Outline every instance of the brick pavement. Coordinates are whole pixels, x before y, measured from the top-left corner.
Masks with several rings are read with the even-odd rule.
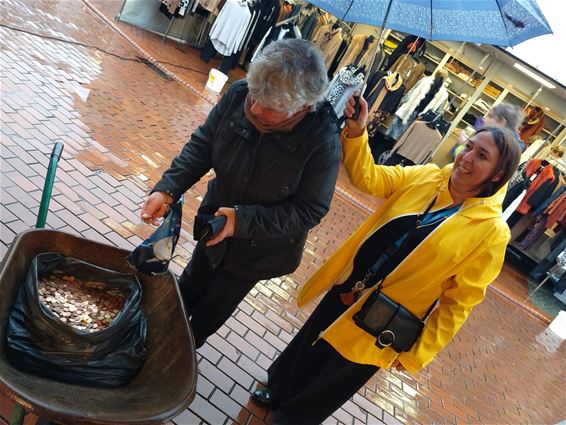
[[[90,48],[63,43],[0,27],[2,60],[1,81],[1,166],[0,257],[16,234],[34,225],[49,153],[55,140],[65,142],[65,151],[57,175],[47,226],[131,249],[152,231],[136,217],[145,195],[210,108],[210,103],[172,79],[167,79],[140,62],[126,61]],[[328,424],[427,423],[556,423],[566,417],[564,345],[554,352],[543,344],[544,323],[525,313],[524,309],[490,292],[485,302],[476,309],[458,336],[425,371],[414,377],[398,372],[381,371],[329,420]],[[302,264],[294,275],[259,283],[226,324],[198,353],[199,368],[198,395],[188,410],[173,420],[175,424],[220,423],[258,424],[270,422],[268,412],[249,401],[249,391],[265,378],[266,368],[304,321],[313,306],[298,312],[293,300],[299,283],[312,273],[361,221],[376,202],[350,188],[343,173],[329,215],[310,234]],[[0,23],[36,33],[97,46],[126,58],[135,58],[141,53],[81,2],[52,0],[19,2],[2,1]],[[118,22],[118,26],[158,59],[197,68],[202,66],[195,52],[185,53],[169,42],[161,44],[157,38]],[[184,229],[191,230],[191,215],[204,193],[206,178],[188,192],[184,215]],[[190,257],[194,244],[189,231],[183,231],[172,269],[178,273]],[[111,18],[119,9],[121,0],[91,2]],[[7,417],[7,400],[1,399],[0,416]],[[194,78],[194,87],[202,87],[202,81]]]

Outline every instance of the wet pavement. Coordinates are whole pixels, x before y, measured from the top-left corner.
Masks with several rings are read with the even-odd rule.
[[[59,167],[46,226],[130,249],[153,231],[138,219],[139,208],[147,193],[212,106],[202,89],[210,66],[202,63],[193,49],[167,41],[162,44],[158,36],[113,20],[121,5],[121,0],[76,1],[72,0],[21,1],[5,0],[0,3],[1,105],[0,258],[17,233],[34,226],[49,155],[56,140],[66,145]],[[504,424],[554,424],[566,418],[566,344],[559,347],[544,332],[547,323],[528,313],[522,306],[499,295],[503,292],[511,293],[518,276],[511,271],[501,277],[482,304],[477,307],[455,339],[430,366],[416,376],[383,369],[325,423],[332,424],[391,423]],[[249,393],[265,376],[265,370],[312,310],[313,306],[299,312],[293,300],[298,287],[356,227],[378,202],[353,190],[342,172],[329,215],[310,234],[302,264],[294,275],[259,283],[223,328],[197,353],[200,373],[195,401],[183,414],[172,420],[176,424],[269,424],[269,413],[249,400]],[[178,274],[190,257],[194,244],[191,234],[192,216],[204,193],[208,176],[187,192],[182,234],[172,268]],[[5,421],[9,414],[9,401],[0,400],[0,416]],[[143,51],[159,63],[152,67],[138,60]],[[191,68],[196,72],[165,64],[164,61]],[[232,80],[243,75],[241,69],[230,76]],[[123,33],[116,32],[110,24],[116,25]],[[103,20],[96,10],[110,19]]]

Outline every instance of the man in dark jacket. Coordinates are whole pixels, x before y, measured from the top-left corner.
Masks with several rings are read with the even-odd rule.
[[[179,287],[189,315],[198,348],[225,322],[257,281],[291,273],[298,267],[309,229],[317,225],[329,209],[338,172],[340,152],[335,113],[327,102],[320,103],[328,84],[322,54],[310,41],[292,39],[279,41],[267,46],[251,66],[246,80],[235,82],[211,112],[205,123],[198,128],[157,184],[142,209],[142,220],[154,224],[167,210],[167,206],[174,202],[212,168],[217,176],[208,183],[208,189],[195,219],[194,237],[199,240],[189,263],[179,280]],[[215,217],[226,221],[219,231],[206,226]]]

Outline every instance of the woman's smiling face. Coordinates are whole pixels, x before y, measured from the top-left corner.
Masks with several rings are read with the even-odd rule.
[[[499,151],[489,131],[484,131],[474,135],[466,142],[465,147],[456,157],[452,171],[450,183],[454,189],[461,193],[467,193],[471,196],[476,196],[482,191],[481,186],[489,180],[498,181],[501,173],[496,173],[495,170],[498,165],[500,157]]]

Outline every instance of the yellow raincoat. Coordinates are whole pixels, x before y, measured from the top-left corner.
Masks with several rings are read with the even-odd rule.
[[[375,346],[375,338],[355,325],[352,317],[361,308],[371,291],[367,291],[342,315],[320,335],[344,357],[353,362],[388,368],[397,357],[409,372],[415,373],[428,364],[434,357],[454,336],[466,320],[472,308],[483,300],[488,285],[499,275],[504,259],[505,249],[510,237],[510,231],[501,214],[502,202],[506,189],[506,185],[496,194],[487,198],[468,198],[458,212],[444,221],[386,277],[382,289],[385,294],[404,306],[417,316],[422,317],[435,300],[440,299],[437,307],[430,315],[422,334],[411,350],[400,354],[389,348],[380,349]],[[340,247],[300,289],[297,302],[302,307],[336,284],[343,283],[352,271],[354,257],[365,240],[379,228],[399,215],[422,213],[429,203],[438,196],[431,211],[439,210],[453,204],[448,188],[452,164],[440,168],[433,164],[409,167],[392,167],[376,166],[367,143],[367,133],[357,138],[347,138],[342,134],[343,159],[351,181],[357,189],[387,200]]]

